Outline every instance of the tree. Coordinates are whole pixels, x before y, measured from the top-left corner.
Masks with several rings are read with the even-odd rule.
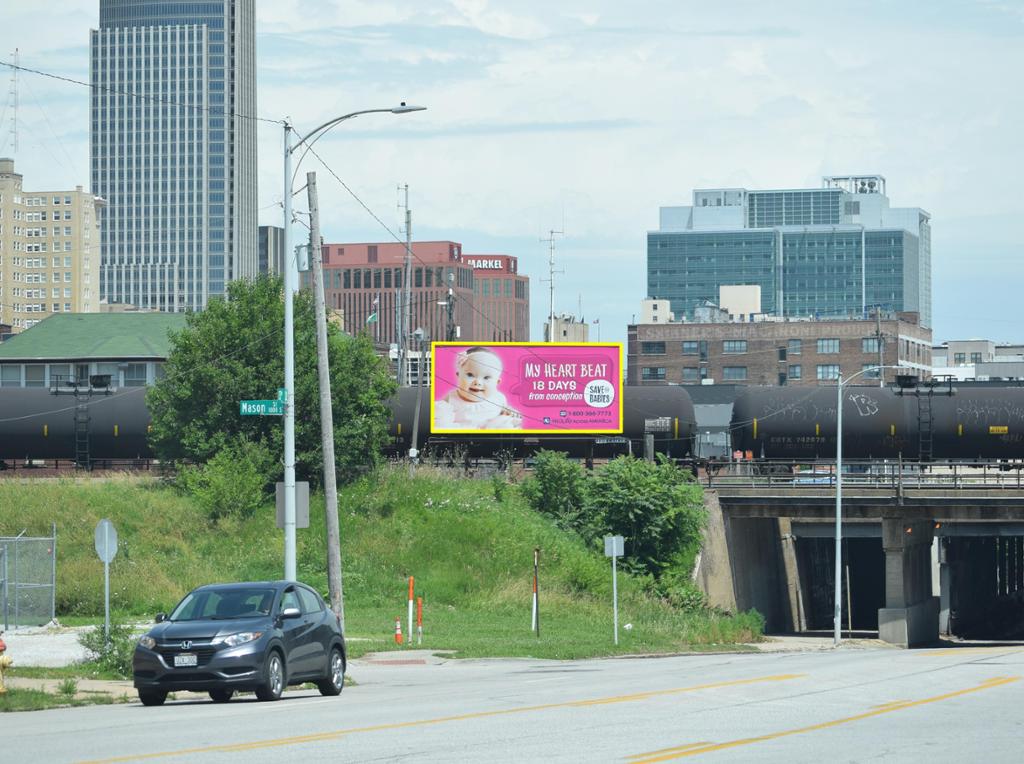
[[[240,416],[239,401],[249,399],[274,399],[284,380],[282,279],[262,276],[256,280],[231,282],[226,300],[212,300],[204,311],[188,315],[185,329],[171,334],[171,348],[164,375],[147,393],[147,405],[152,417],[151,443],[158,459],[204,463],[229,446],[244,442],[263,444],[274,455],[283,453],[283,429],[280,417]],[[348,336],[329,323],[328,332],[337,468],[341,479],[349,479],[376,463],[386,439],[390,412],[385,402],[396,390],[383,361],[375,354],[368,336]],[[322,463],[316,356],[314,303],[311,295],[305,290],[294,296],[296,412],[295,424],[297,477],[317,484],[322,477]]]

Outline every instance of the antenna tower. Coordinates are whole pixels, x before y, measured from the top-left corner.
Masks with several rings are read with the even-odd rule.
[[[549,303],[548,342],[554,342],[554,294],[555,274],[564,274],[564,270],[555,271],[554,266],[555,239],[556,235],[561,235],[565,232],[550,229],[548,238],[539,240],[549,244],[549,279],[540,281],[549,283]]]

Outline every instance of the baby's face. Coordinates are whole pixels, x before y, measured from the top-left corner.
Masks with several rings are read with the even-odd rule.
[[[491,353],[474,353],[469,356],[458,371],[458,388],[464,399],[472,401],[491,398],[496,391],[502,371],[501,360]]]

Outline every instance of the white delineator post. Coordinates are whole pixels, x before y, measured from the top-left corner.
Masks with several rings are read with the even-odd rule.
[[[534,553],[534,570],[533,581],[532,604],[532,613],[531,628],[539,638],[539,605],[538,588],[539,548],[535,548]]]
[[[621,536],[608,536],[604,538],[605,551],[605,555],[612,558],[613,601],[614,644],[618,646],[618,622],[617,599],[617,557],[622,555],[624,550],[624,538]]]
[[[842,426],[843,384],[842,376],[837,374],[837,407],[836,462],[836,498],[835,523],[834,619],[834,646],[838,646],[841,640],[842,564]]]

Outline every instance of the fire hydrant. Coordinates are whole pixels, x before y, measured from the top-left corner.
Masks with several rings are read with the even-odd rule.
[[[4,671],[12,665],[13,665],[13,660],[10,656],[6,655],[6,644],[2,638],[3,632],[0,630],[0,694],[3,694],[7,692],[4,682]]]

